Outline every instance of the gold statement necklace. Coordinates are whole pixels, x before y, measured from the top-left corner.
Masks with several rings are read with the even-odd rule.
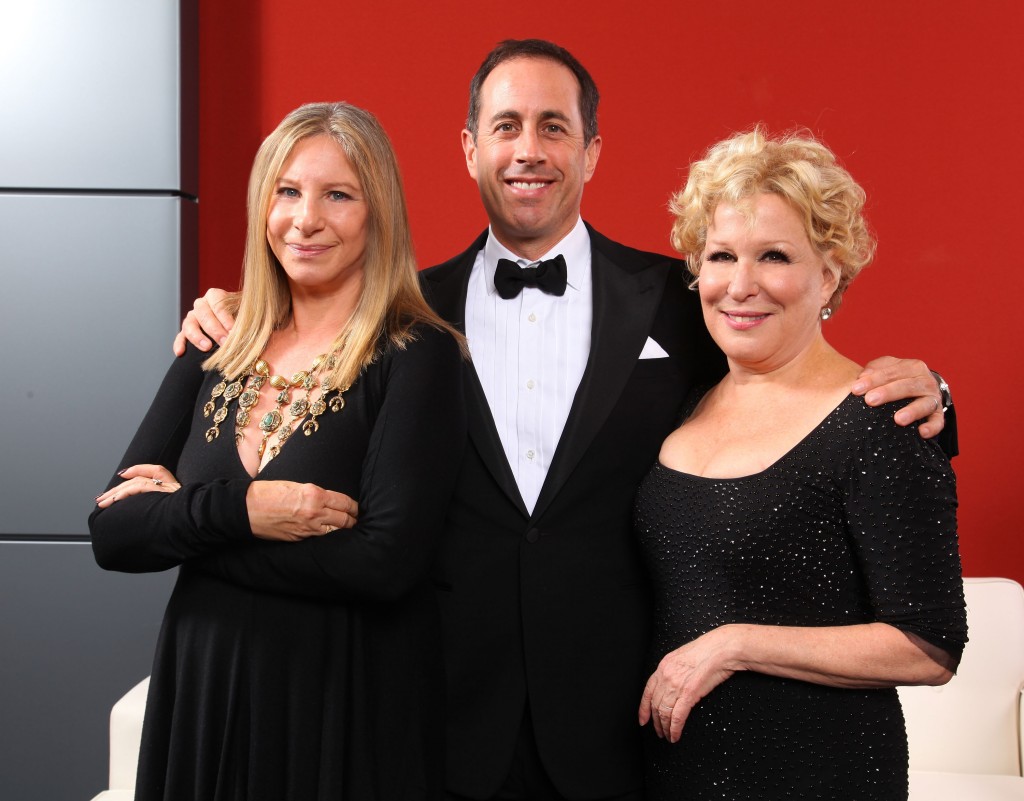
[[[318,417],[329,408],[333,412],[339,412],[345,405],[343,394],[349,389],[349,384],[335,389],[330,377],[318,379],[323,370],[333,371],[337,365],[337,353],[318,355],[310,369],[298,372],[289,379],[279,375],[272,375],[268,363],[262,359],[257,359],[246,372],[244,376],[229,382],[226,377],[213,387],[210,400],[203,406],[204,419],[213,415],[213,425],[204,433],[208,444],[220,436],[219,426],[229,415],[228,405],[238,397],[238,409],[235,416],[235,437],[236,447],[245,437],[245,430],[251,423],[250,410],[258,404],[261,390],[266,384],[279,391],[276,400],[277,407],[267,412],[259,421],[257,428],[264,433],[258,449],[258,458],[262,460],[270,438],[276,433],[276,444],[270,447],[270,459],[276,457],[284,443],[292,434],[296,425],[308,414],[310,418],[300,425],[304,435],[310,436],[319,429]],[[292,399],[293,389],[304,390],[305,395]],[[320,391],[315,400],[311,395],[318,386]],[[284,409],[286,405],[290,421],[285,422]],[[216,408],[216,398],[223,398],[220,408]],[[242,386],[247,379],[249,386]]]

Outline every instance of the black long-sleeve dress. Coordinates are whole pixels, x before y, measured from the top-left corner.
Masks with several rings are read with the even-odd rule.
[[[427,573],[462,454],[465,431],[461,355],[451,335],[421,325],[406,350],[389,346],[346,392],[344,409],[323,414],[313,436],[293,435],[254,480],[245,471],[231,435],[234,405],[222,436],[208,444],[203,434],[210,425],[201,410],[219,376],[200,370],[204,354],[191,350],[173,365],[120,466],[150,462],[167,466],[183,485],[176,493],[147,493],[126,498],[89,517],[95,555],[101,567],[135,573],[181,566],[159,637],[145,719],[137,788],[139,801],[258,799],[273,801],[433,799],[442,788],[443,697],[438,616]],[[245,497],[250,481],[274,479],[308,482],[353,496],[361,505],[357,527],[293,543],[258,541],[249,528]]]
[[[967,635],[956,531],[955,481],[947,460],[936,443],[920,439],[915,427],[901,428],[893,423],[893,405],[872,408],[851,395],[803,440],[768,469],[748,477],[725,479],[696,477],[656,464],[639,488],[635,525],[652,577],[656,602],[651,671],[665,654],[719,626],[730,623],[794,626],[832,626],[881,621],[920,637],[959,658]],[[895,689],[842,689],[750,672],[738,672],[710,692],[691,712],[678,743],[648,737],[648,796],[651,801],[736,801],[907,799],[907,742],[901,709]]]

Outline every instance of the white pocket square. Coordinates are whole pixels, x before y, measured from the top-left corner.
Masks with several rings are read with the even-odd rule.
[[[639,358],[642,360],[646,359],[667,358],[668,354],[656,341],[648,337]]]

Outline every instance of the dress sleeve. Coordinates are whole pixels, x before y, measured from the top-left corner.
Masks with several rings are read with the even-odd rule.
[[[847,523],[857,557],[862,566],[876,619],[919,637],[951,654],[958,663],[968,636],[957,534],[955,477],[939,444],[921,438],[914,427],[899,428],[891,418],[898,405],[889,404],[871,411],[861,444],[851,452],[846,497]]]
[[[206,483],[185,483],[174,493],[152,492],[130,496],[104,509],[95,508],[89,518],[93,550],[98,564],[105,569],[133,572],[149,572],[169,569],[192,557],[238,542],[252,539],[245,503],[245,495],[250,482],[245,480],[225,480]],[[120,463],[118,471],[135,464],[159,464],[176,473],[184,444],[189,434],[197,396],[205,377],[200,365],[206,355],[189,346],[187,353],[171,365],[152,404]],[[108,490],[122,482],[116,472],[107,485]]]
[[[373,368],[385,370],[383,398],[372,430],[360,477],[358,524],[354,527],[293,543],[257,542],[251,547],[213,554],[192,563],[199,569],[250,589],[323,599],[347,601],[393,601],[403,596],[424,579],[439,538],[465,447],[466,421],[463,388],[463,359],[456,341],[447,333],[424,327],[405,350],[392,350]]]

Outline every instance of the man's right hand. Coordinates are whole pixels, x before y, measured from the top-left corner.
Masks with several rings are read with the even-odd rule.
[[[183,320],[181,330],[175,338],[173,348],[175,354],[180,357],[185,353],[186,341],[190,342],[200,350],[206,352],[212,349],[214,341],[221,345],[234,323],[234,317],[231,310],[237,308],[238,293],[229,293],[221,289],[210,288],[205,295],[194,302],[193,308]]]

